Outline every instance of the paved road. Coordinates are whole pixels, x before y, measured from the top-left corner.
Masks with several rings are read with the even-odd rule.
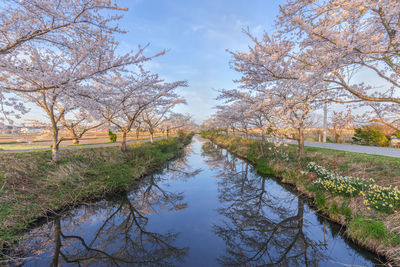
[[[117,141],[116,143],[112,143],[94,144],[89,144],[73,146],[68,146],[58,148],[61,150],[68,149],[90,148],[101,147],[118,146],[121,144]],[[23,152],[38,151],[51,150],[50,146],[47,148],[25,149],[21,150],[0,150],[0,153],[18,153]],[[145,141],[149,141],[149,138],[144,139],[127,141],[126,143],[129,144]],[[160,139],[165,137],[155,137],[154,140]]]
[[[329,143],[311,142],[305,141],[305,146],[323,148],[353,152],[363,153],[376,155],[380,155],[400,158],[400,149],[398,148],[379,147],[371,146],[354,145],[350,144],[343,144]],[[290,139],[290,143],[297,144],[297,142]]]
[[[321,148],[325,148],[352,152],[363,153],[375,155],[379,155],[393,157],[400,158],[400,149],[398,148],[379,147],[371,146],[367,146],[347,144],[325,143],[315,142],[311,142],[305,141],[305,146]],[[291,144],[297,144],[297,141],[291,140],[287,140],[284,142]],[[250,138],[258,139],[262,139],[259,137],[254,136]]]

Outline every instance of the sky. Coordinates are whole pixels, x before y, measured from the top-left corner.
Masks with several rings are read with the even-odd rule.
[[[118,37],[121,52],[126,52],[137,49],[138,44],[145,45],[149,43],[150,45],[145,54],[149,56],[166,49],[166,55],[157,58],[146,65],[150,70],[157,73],[168,81],[187,80],[190,85],[186,88],[179,89],[179,93],[186,98],[188,104],[179,106],[175,110],[179,112],[192,114],[196,122],[200,123],[214,113],[213,107],[218,103],[215,99],[218,94],[217,89],[230,89],[235,87],[233,80],[239,78],[239,74],[229,68],[230,54],[225,50],[246,50],[251,43],[248,37],[243,33],[243,29],[249,28],[252,33],[260,36],[264,31],[271,32],[275,17],[278,13],[279,5],[283,5],[283,1],[275,0],[254,0],[250,1],[240,0],[205,0],[200,1],[186,0],[121,0],[119,5],[129,7],[120,23],[120,27],[129,32]]]
[[[284,5],[284,0],[204,0],[200,1],[188,0],[118,0],[119,6],[128,8],[119,22],[119,26],[128,33],[116,35],[120,54],[138,50],[138,45],[149,45],[145,52],[145,56],[151,56],[165,49],[168,53],[154,59],[145,65],[147,69],[158,74],[168,82],[182,80],[188,81],[189,86],[178,90],[179,94],[187,99],[187,105],[178,105],[174,111],[184,113],[191,113],[196,123],[200,124],[216,111],[214,107],[219,103],[216,99],[219,89],[232,89],[236,86],[233,81],[241,76],[229,67],[229,62],[231,58],[227,50],[236,51],[245,51],[252,42],[242,31],[248,28],[253,35],[262,36],[264,32],[272,32],[275,18],[278,13],[279,5]],[[32,103],[25,104],[30,110],[21,120],[17,120],[17,124],[23,124],[25,119],[31,120],[46,121],[46,114]]]
[[[149,45],[145,52],[145,56],[152,56],[163,50],[168,51],[165,55],[158,57],[147,63],[145,67],[151,71],[158,74],[168,82],[183,80],[188,81],[189,86],[178,90],[181,96],[185,97],[188,105],[180,105],[175,108],[175,112],[190,113],[199,125],[216,111],[214,107],[219,103],[216,99],[219,89],[231,89],[236,87],[234,80],[240,78],[240,74],[231,69],[229,65],[231,57],[227,50],[234,51],[246,51],[252,44],[249,38],[243,33],[243,29],[249,29],[252,34],[259,37],[266,33],[272,33],[275,18],[278,13],[280,5],[284,5],[285,0],[204,0],[200,1],[188,0],[118,0],[119,5],[129,9],[123,13],[124,17],[119,21],[119,26],[128,32],[115,37],[120,44],[119,49],[120,54],[138,50],[138,45]],[[27,104],[31,111],[22,118],[46,121],[45,114],[32,104]],[[376,76],[362,72],[355,78],[359,82],[363,81],[369,84],[376,84]],[[345,105],[331,104],[328,110],[346,110]],[[314,113],[317,120],[322,121],[322,109]],[[377,84],[382,88],[388,84]]]

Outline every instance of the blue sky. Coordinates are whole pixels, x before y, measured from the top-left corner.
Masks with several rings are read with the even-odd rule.
[[[232,88],[236,85],[231,81],[239,77],[237,73],[229,68],[230,55],[225,50],[245,50],[250,43],[249,38],[242,33],[243,29],[249,27],[252,33],[259,35],[266,31],[270,32],[280,5],[284,1],[266,0],[254,0],[250,1],[238,0],[233,1],[223,0],[190,1],[178,0],[123,0],[119,4],[129,8],[120,23],[121,27],[129,32],[118,37],[122,51],[136,50],[138,44],[151,43],[145,54],[151,55],[163,49],[168,49],[167,54],[154,60],[147,65],[150,70],[156,72],[169,81],[186,79],[190,86],[179,91],[187,99],[188,105],[177,107],[175,111],[193,114],[196,122],[200,123],[214,112],[213,108],[217,103],[215,99],[217,93],[214,89]]]
[[[126,34],[118,35],[117,39],[120,43],[120,53],[126,53],[132,50],[136,51],[139,44],[143,45],[150,44],[149,48],[145,51],[145,55],[151,56],[165,49],[168,50],[166,54],[151,61],[145,66],[151,71],[157,73],[168,81],[187,80],[190,87],[180,89],[179,93],[187,99],[187,105],[179,105],[174,111],[192,114],[196,122],[200,123],[214,113],[213,107],[217,104],[216,98],[218,94],[217,89],[228,89],[236,87],[232,80],[240,78],[239,74],[229,68],[230,56],[226,50],[246,50],[251,43],[249,39],[242,31],[249,28],[252,33],[258,36],[262,35],[264,31],[272,32],[275,17],[278,13],[279,6],[284,4],[284,0],[253,0],[249,1],[239,0],[205,0],[200,1],[188,0],[120,0],[118,5],[129,8],[119,23],[120,28],[127,30]],[[26,119],[45,121],[45,113],[33,104],[26,104],[31,111],[17,122],[21,123]]]
[[[243,29],[248,28],[255,35],[260,36],[265,32],[272,33],[275,18],[279,10],[279,5],[284,5],[285,0],[206,0],[200,1],[186,0],[120,0],[119,5],[130,8],[119,23],[120,27],[128,32],[126,34],[118,35],[117,39],[120,43],[120,52],[137,51],[138,44],[145,45],[150,42],[149,48],[144,53],[149,56],[166,49],[166,55],[159,57],[148,63],[146,67],[152,71],[159,74],[168,81],[185,80],[189,81],[189,87],[178,90],[187,100],[188,104],[178,106],[175,110],[179,112],[192,114],[196,122],[200,123],[214,113],[213,107],[218,103],[215,99],[219,93],[215,91],[223,88],[228,89],[236,87],[232,80],[237,79],[241,76],[229,67],[230,56],[226,50],[246,50],[251,43],[248,37],[243,33]],[[31,111],[25,118],[43,121],[45,114],[32,104],[27,104]],[[358,78],[359,81],[366,81],[371,84],[376,83],[376,77],[367,73],[361,73]],[[344,110],[346,106],[340,105],[330,105],[329,110]],[[315,115],[320,116],[322,111],[317,111]]]

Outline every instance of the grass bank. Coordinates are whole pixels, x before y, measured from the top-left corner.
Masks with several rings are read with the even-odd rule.
[[[133,144],[129,146],[128,152],[123,153],[116,147],[83,148],[74,150],[60,150],[61,162],[55,163],[51,161],[51,152],[43,151],[20,153],[8,153],[0,154],[0,251],[5,252],[18,239],[20,234],[32,223],[38,219],[61,210],[80,204],[86,201],[102,198],[108,195],[128,190],[136,180],[143,176],[163,167],[164,163],[179,155],[183,151],[183,147],[190,142],[192,134],[184,137],[165,139],[152,143]]]
[[[202,135],[233,153],[252,162],[260,173],[272,175],[278,178],[284,183],[293,184],[300,193],[312,198],[318,210],[323,213],[332,220],[345,226],[347,236],[362,246],[388,258],[395,266],[400,265],[400,191],[395,186],[400,184],[400,159],[396,158],[333,150],[307,147],[303,159],[298,159],[297,146],[284,146],[277,148],[271,143],[265,144],[264,155],[262,157],[261,141],[216,134],[212,132],[203,132]]]

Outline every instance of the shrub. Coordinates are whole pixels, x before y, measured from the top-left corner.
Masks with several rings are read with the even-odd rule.
[[[356,128],[355,131],[353,139],[353,143],[365,145],[388,146],[389,146],[390,142],[386,136],[381,132],[378,129],[367,127],[364,128]]]
[[[113,143],[117,141],[117,135],[110,130],[108,130],[108,135],[111,143],[112,141]]]

